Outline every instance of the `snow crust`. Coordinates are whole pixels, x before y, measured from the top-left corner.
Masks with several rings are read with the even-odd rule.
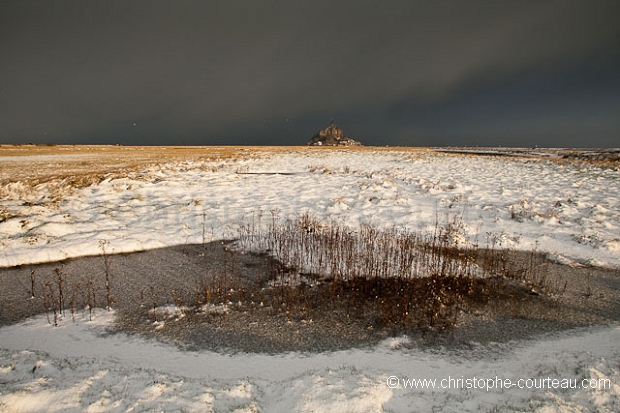
[[[33,188],[18,182],[5,186],[0,206],[0,266],[12,266],[102,253],[100,241],[105,239],[107,252],[127,252],[158,247],[236,237],[241,222],[295,218],[306,212],[325,220],[337,220],[355,229],[363,222],[383,228],[402,226],[412,230],[431,231],[437,223],[463,217],[463,243],[545,251],[558,261],[572,265],[589,264],[620,268],[620,172],[609,169],[532,159],[469,156],[429,152],[349,151],[331,150],[272,154],[230,163],[189,162],[161,165],[77,190],[60,181],[45,183]],[[87,316],[52,327],[43,316],[0,328],[0,411],[234,411],[245,412],[338,411],[342,412],[405,411],[617,411],[620,398],[620,327],[576,330],[538,340],[482,346],[472,343],[470,350],[409,349],[407,338],[392,338],[371,349],[315,354],[254,355],[183,351],[151,340],[107,332],[115,313],[99,311],[91,322]],[[448,378],[609,379],[610,388],[544,389],[404,389],[402,379],[442,379]],[[388,386],[390,376],[398,377],[396,389]]]
[[[106,180],[96,185],[80,189],[65,187],[62,182],[42,184],[32,189],[16,182],[4,188],[5,198],[0,205],[7,218],[0,222],[0,266],[10,266],[64,259],[70,257],[101,254],[100,240],[107,239],[109,252],[125,252],[236,237],[240,223],[261,219],[264,224],[273,219],[295,218],[306,212],[318,218],[342,222],[355,229],[363,223],[385,228],[397,226],[416,231],[432,231],[437,222],[441,224],[463,218],[465,242],[482,246],[491,245],[526,250],[537,249],[565,262],[620,268],[620,171],[540,160],[453,155],[430,152],[362,152],[333,150],[274,154],[228,163],[187,162],[161,165],[120,179]]]
[[[310,355],[293,353],[280,355],[220,354],[206,351],[189,352],[139,337],[107,333],[106,329],[115,315],[101,310],[91,322],[86,314],[75,322],[64,320],[58,328],[50,326],[43,315],[0,330],[0,410],[15,412],[90,411],[192,411],[283,412],[340,411],[344,412],[417,411],[464,412],[530,410],[545,412],[588,411],[616,412],[620,393],[618,360],[620,356],[620,328],[581,330],[561,337],[549,336],[541,341],[474,347],[467,352],[438,349],[424,351],[404,348],[407,338],[389,339],[372,349],[343,351]],[[521,388],[440,388],[441,381],[448,378],[466,380],[524,380]],[[550,378],[578,383],[577,389],[535,388],[532,380]],[[404,386],[413,379],[435,380],[435,388]],[[398,385],[389,387],[390,377],[397,377]],[[584,378],[587,388],[581,387]]]

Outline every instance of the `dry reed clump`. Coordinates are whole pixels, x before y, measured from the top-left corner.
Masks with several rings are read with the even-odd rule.
[[[77,311],[86,310],[91,321],[96,308],[103,308],[110,311],[115,301],[112,292],[112,282],[113,278],[110,266],[110,258],[106,250],[107,241],[101,240],[100,244],[102,263],[102,274],[96,274],[86,272],[77,274],[65,272],[64,264],[54,267],[53,273],[43,273],[34,268],[30,269],[30,282],[27,289],[31,299],[41,303],[49,323],[56,326],[67,317],[67,310],[74,321]]]
[[[76,276],[67,274],[62,266],[54,268],[53,274],[40,274],[33,269],[31,275],[29,291],[33,299],[37,298],[41,303],[49,323],[57,326],[62,320],[67,318],[68,311],[73,321],[79,310],[88,310],[89,320],[93,318],[94,312],[97,307],[103,307],[109,310],[113,300],[109,291],[109,274],[106,274],[105,279],[89,274],[83,274]]]
[[[463,228],[456,219],[445,226],[437,226],[432,233],[420,234],[397,228],[382,230],[365,224],[355,231],[339,223],[324,223],[305,213],[298,219],[281,222],[276,210],[266,218],[258,213],[239,227],[238,237],[221,274],[198,285],[194,309],[207,305],[228,305],[243,311],[253,310],[258,302],[262,311],[267,309],[272,316],[284,316],[294,321],[311,322],[318,319],[358,319],[376,329],[388,330],[395,334],[417,330],[434,330],[456,326],[461,313],[496,297],[504,296],[506,287],[516,282],[523,286],[522,291],[543,290],[550,284],[537,270],[534,250],[531,254],[530,261],[520,266],[509,265],[505,252],[494,244],[485,248],[467,248],[460,245]],[[235,267],[236,253],[261,253],[271,257],[271,275],[268,281],[252,283],[242,282]]]

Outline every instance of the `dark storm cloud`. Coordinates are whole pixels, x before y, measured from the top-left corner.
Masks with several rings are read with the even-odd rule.
[[[620,125],[613,114],[620,112],[619,83],[620,3],[614,1],[576,2],[440,2],[436,1],[334,2],[179,1],[173,2],[42,2],[8,1],[0,7],[0,142],[114,142],[140,144],[302,143],[333,115],[351,136],[376,144],[502,144],[502,139],[530,143],[527,138],[549,147],[573,139],[571,146],[591,146],[593,141],[584,139],[593,134],[599,137],[598,145],[607,146],[620,136]],[[553,86],[558,75],[564,83]]]

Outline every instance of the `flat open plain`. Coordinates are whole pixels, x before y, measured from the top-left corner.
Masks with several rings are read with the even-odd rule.
[[[0,150],[0,325],[0,408],[10,411],[42,411],[48,408],[88,410],[164,409],[250,411],[408,411],[412,407],[466,410],[616,410],[618,405],[619,320],[620,198],[618,162],[613,151],[472,149],[392,148],[31,146],[1,145]],[[305,260],[296,269],[248,235],[305,217],[356,233],[363,227],[427,235],[446,228],[452,246],[471,251],[505,251],[507,273],[517,274],[535,259],[540,288],[517,278],[487,297],[492,300],[460,309],[456,323],[450,328],[401,331],[386,327],[362,311],[353,319],[341,307],[309,314],[296,308],[289,314],[273,308],[273,301],[262,302],[228,292],[236,300],[190,310],[200,286],[229,275],[236,281],[235,288],[260,280],[268,288],[278,265],[303,275],[318,264]],[[418,389],[390,388],[385,381],[393,375],[403,378],[477,377],[608,379],[612,385],[604,389]],[[57,307],[57,327],[52,327],[61,271],[66,305],[64,316]],[[481,266],[477,274],[490,277],[502,276]],[[327,268],[323,277],[335,276]],[[101,309],[110,303],[114,311]],[[98,307],[91,313],[85,305]]]

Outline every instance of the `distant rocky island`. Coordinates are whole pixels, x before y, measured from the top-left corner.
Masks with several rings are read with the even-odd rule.
[[[331,123],[325,129],[321,130],[308,141],[306,145],[313,146],[362,146],[361,143],[349,137],[345,136],[344,132],[336,125],[332,119]]]

